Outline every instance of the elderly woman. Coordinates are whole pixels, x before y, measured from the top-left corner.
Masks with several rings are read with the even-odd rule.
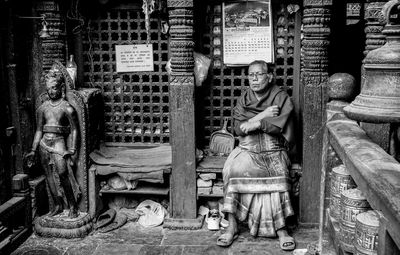
[[[290,164],[287,154],[290,145],[293,141],[293,122],[292,117],[293,105],[287,93],[279,87],[271,83],[273,75],[269,72],[267,63],[263,61],[254,61],[249,65],[248,76],[250,88],[242,95],[234,109],[234,129],[239,138],[239,146],[234,149],[229,156],[224,166],[223,172],[224,188],[224,206],[222,211],[227,213],[229,224],[227,231],[218,238],[217,244],[221,246],[229,246],[238,237],[238,231],[236,218],[241,221],[247,220],[251,235],[256,236],[272,237],[279,236],[280,245],[283,250],[293,250],[295,246],[294,239],[288,235],[285,226],[285,218],[294,214],[289,197],[288,168]]]

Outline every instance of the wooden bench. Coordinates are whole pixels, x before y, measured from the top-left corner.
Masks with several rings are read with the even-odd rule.
[[[381,211],[383,215],[380,220],[379,240],[378,251],[378,255],[389,254],[400,254],[398,247],[400,246],[400,165],[397,161],[369,138],[356,122],[348,120],[334,120],[327,123],[329,142],[343,162],[356,183],[367,199],[373,209]]]

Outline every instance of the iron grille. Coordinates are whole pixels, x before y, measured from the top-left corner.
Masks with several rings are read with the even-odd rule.
[[[86,87],[96,87],[101,88],[105,105],[105,142],[128,143],[169,143],[169,101],[168,76],[164,69],[168,59],[168,38],[161,31],[158,17],[152,17],[150,23],[150,41],[153,46],[154,72],[116,73],[115,52],[115,45],[132,44],[145,44],[147,37],[144,15],[140,10],[114,9],[100,14],[99,19],[91,21],[89,31],[84,41],[84,82]]]

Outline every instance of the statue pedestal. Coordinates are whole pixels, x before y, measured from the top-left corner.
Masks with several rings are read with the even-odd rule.
[[[64,210],[63,212],[57,215],[53,216],[46,216],[38,217],[34,222],[34,229],[36,234],[40,236],[46,237],[69,238],[81,238],[87,236],[93,228],[92,219],[88,213],[79,212],[79,216],[72,219],[68,217],[68,210]]]

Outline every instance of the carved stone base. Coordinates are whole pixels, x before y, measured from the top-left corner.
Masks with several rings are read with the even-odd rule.
[[[68,238],[79,238],[87,236],[93,228],[92,219],[88,213],[79,212],[79,216],[77,218],[71,219],[68,216],[68,210],[64,210],[64,212],[55,216],[46,216],[38,217],[34,222],[34,229],[36,234],[40,236],[47,237]]]

